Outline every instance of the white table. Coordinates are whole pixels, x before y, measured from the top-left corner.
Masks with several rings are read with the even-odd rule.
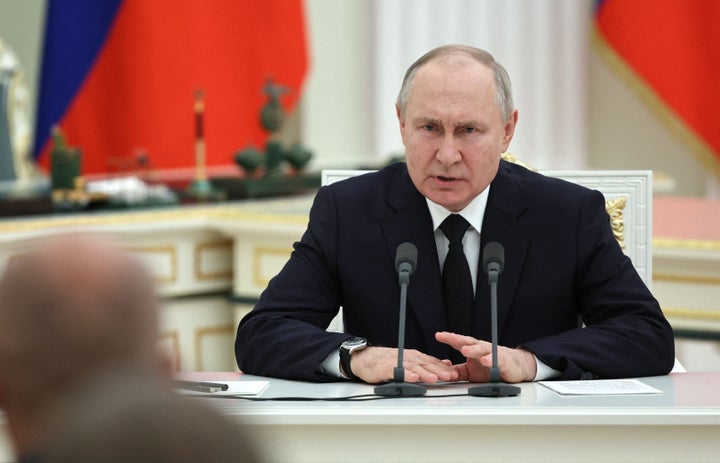
[[[463,393],[468,389],[466,384],[429,386],[427,396],[362,402],[280,401],[256,402],[227,398],[198,398],[234,418],[250,433],[271,462],[469,462],[473,461],[542,462],[718,462],[720,453],[720,373],[684,373],[640,379],[647,384],[662,390],[663,394],[627,396],[561,396],[539,384],[523,382],[521,395],[509,398],[433,397],[440,394]],[[303,396],[314,397],[332,397],[372,393],[373,386],[349,383],[316,384],[264,378],[236,373],[184,373],[183,378],[199,380],[270,380],[261,397]],[[7,425],[0,413],[0,462],[12,461],[7,441]]]
[[[426,397],[392,399],[364,402],[253,402],[231,399],[202,399],[216,406],[223,413],[235,417],[251,431],[272,461],[295,462],[419,462],[423,461],[452,462],[476,461],[589,462],[686,461],[695,463],[720,461],[720,373],[685,373],[661,377],[641,378],[643,382],[661,390],[663,394],[624,396],[562,396],[538,384],[524,382],[520,396],[505,398],[454,397],[440,398],[433,395],[466,392],[466,384],[430,386]],[[372,386],[348,383],[319,384],[270,379],[270,384],[261,397],[296,396],[328,397],[372,393]],[[190,378],[209,380],[250,380],[267,379],[236,373],[195,373]]]

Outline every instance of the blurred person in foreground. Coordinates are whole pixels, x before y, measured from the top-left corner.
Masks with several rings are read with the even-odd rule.
[[[408,289],[404,363],[406,382],[466,381],[485,382],[492,362],[489,291],[480,253],[487,243],[498,242],[504,246],[505,264],[498,287],[498,364],[502,380],[511,383],[547,379],[613,378],[660,375],[670,372],[674,362],[673,332],[660,307],[613,236],[602,193],[546,176],[500,159],[511,143],[518,119],[507,72],[488,52],[471,46],[446,45],[427,52],[407,69],[395,106],[407,161],[320,188],[310,212],[308,227],[283,269],[269,284],[253,310],[240,321],[234,348],[239,368],[246,373],[315,381],[331,381],[343,378],[373,383],[392,380],[397,360],[399,285],[394,263],[396,250],[403,241],[415,244],[419,260]],[[342,306],[345,333],[325,331]],[[452,252],[453,270],[466,263],[461,278],[446,278],[445,264]],[[454,227],[459,226],[458,245],[450,245]]]
[[[105,375],[137,377],[164,389],[169,394],[174,394],[170,381],[170,361],[158,344],[158,304],[153,280],[141,263],[117,244],[103,237],[87,234],[68,234],[46,238],[28,251],[10,259],[0,281],[0,406],[6,414],[10,436],[20,462],[41,461],[48,442],[58,430],[52,424],[68,400],[90,383]],[[108,390],[108,397],[114,393]]]
[[[88,381],[63,403],[50,426],[53,430],[45,448],[44,463],[197,463],[253,463],[261,461],[236,421],[220,414],[201,401],[168,392],[164,385],[144,375],[117,371],[110,374],[99,375]]]

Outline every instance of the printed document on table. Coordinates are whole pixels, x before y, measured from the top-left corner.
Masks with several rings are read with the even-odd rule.
[[[180,393],[192,395],[198,395],[231,396],[258,396],[269,386],[269,381],[212,381],[218,383],[227,385],[228,389],[224,391],[208,392],[196,391],[181,389],[177,389]]]
[[[539,381],[541,385],[563,395],[619,395],[642,394],[660,394],[663,392],[636,379],[614,379],[612,380],[588,380],[566,381]]]

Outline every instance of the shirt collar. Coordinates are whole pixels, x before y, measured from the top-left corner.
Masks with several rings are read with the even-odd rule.
[[[489,195],[490,184],[488,187],[471,201],[465,208],[458,212],[462,217],[466,219],[473,228],[479,233],[481,232],[482,224]],[[440,205],[426,198],[426,200],[433,222],[433,230],[436,231],[442,223],[452,212]]]

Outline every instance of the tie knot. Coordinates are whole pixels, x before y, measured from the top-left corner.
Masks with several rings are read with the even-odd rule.
[[[460,214],[451,214],[444,220],[440,226],[440,228],[450,242],[451,245],[461,243],[466,230],[470,225]]]

